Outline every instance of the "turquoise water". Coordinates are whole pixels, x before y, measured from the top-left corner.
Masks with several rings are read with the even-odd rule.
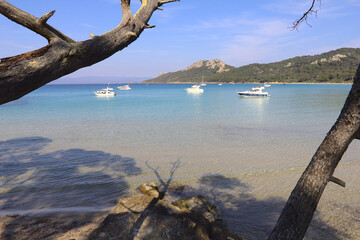
[[[262,239],[258,232],[268,233],[281,207],[300,175],[338,115],[350,89],[350,85],[301,84],[273,85],[266,89],[271,96],[267,98],[240,97],[235,92],[247,90],[257,85],[243,84],[206,85],[203,94],[197,95],[188,94],[183,90],[191,84],[131,84],[131,91],[119,91],[112,85],[118,96],[111,98],[98,98],[91,92],[106,87],[105,85],[47,85],[16,101],[0,106],[0,208],[2,212],[37,209],[69,209],[79,207],[99,208],[111,206],[115,199],[132,191],[142,182],[164,180],[188,184],[210,198],[215,190],[233,200],[241,197],[234,192],[240,192],[258,203],[243,210],[250,209],[253,216],[259,216],[267,209],[272,209],[267,225],[262,225],[253,220],[245,230],[237,227],[239,223],[229,209],[241,209],[242,200],[235,206],[228,207],[218,199],[213,198],[221,207],[233,229],[241,233],[255,226],[253,235],[247,237]],[[359,172],[359,161],[356,156],[357,145],[353,143],[343,160],[343,168]],[[351,186],[345,191],[332,193],[347,196],[342,204],[360,209],[356,202],[358,186]],[[360,183],[356,172],[347,181]],[[276,204],[270,207],[266,199],[277,198]],[[339,175],[348,176],[348,171],[339,169]],[[172,177],[171,168],[176,167]],[[324,199],[333,200],[330,195]],[[329,226],[337,224],[329,221]]]

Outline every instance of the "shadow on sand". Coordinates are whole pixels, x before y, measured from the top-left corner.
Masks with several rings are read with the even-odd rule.
[[[40,209],[49,212],[66,212],[77,211],[81,212],[96,211],[108,207],[112,207],[116,199],[128,192],[129,186],[125,179],[126,176],[141,174],[141,169],[136,166],[135,159],[111,154],[100,151],[89,151],[82,149],[75,149],[61,150],[43,154],[42,150],[53,141],[47,138],[39,137],[28,137],[4,141],[0,141],[0,213],[9,215],[26,210]],[[15,235],[11,234],[4,229],[2,239],[22,239]],[[45,235],[39,235],[32,239],[51,239],[51,233],[46,231]],[[15,224],[13,222],[7,225]]]
[[[257,199],[251,195],[252,186],[250,186],[236,178],[227,177],[218,174],[210,175],[203,175],[198,181],[199,187],[194,188],[190,187],[181,192],[181,197],[200,195],[204,196],[212,203],[220,209],[223,218],[228,224],[230,229],[239,235],[251,240],[254,239],[267,239],[276,222],[279,215],[286,202],[283,198],[277,198]],[[346,233],[340,232],[323,222],[319,217],[320,214],[317,210],[306,235],[304,239],[350,239]]]
[[[8,140],[0,142],[0,203],[1,213],[8,210],[45,209],[43,208],[58,209],[61,213],[66,208],[79,208],[85,206],[95,208],[99,206],[113,206],[114,201],[128,192],[129,186],[125,180],[125,176],[140,174],[142,170],[137,167],[134,159],[111,154],[100,151],[87,151],[83,149],[73,149],[56,151],[48,153],[40,152],[53,140],[40,137],[31,137]],[[277,198],[256,199],[251,193],[252,187],[238,179],[216,174],[203,175],[198,181],[198,187],[190,187],[183,189],[171,190],[170,186],[176,172],[181,166],[180,161],[174,162],[166,181],[158,172],[156,168],[146,164],[155,174],[162,190],[171,198],[175,198],[202,195],[221,210],[223,219],[227,221],[230,229],[240,235],[250,239],[266,239],[273,227],[285,203],[285,199]],[[6,225],[0,238],[5,240],[26,239],[51,239],[58,233],[81,227],[82,222],[73,222],[70,217],[67,222],[65,214],[57,223],[42,219],[28,223],[37,225],[39,230],[35,232],[27,233],[20,229],[14,234],[14,227],[21,219],[15,218]],[[340,232],[320,220],[318,210],[304,239],[344,239],[349,238],[346,233]],[[134,226],[133,231],[137,230],[146,216],[146,213]],[[91,222],[97,215],[81,216]]]

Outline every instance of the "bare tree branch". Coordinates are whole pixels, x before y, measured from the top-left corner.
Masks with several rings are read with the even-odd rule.
[[[160,6],[164,4],[173,2],[177,1],[181,1],[179,0],[163,0],[165,1],[160,1],[159,7]]]
[[[329,179],[329,181],[330,181],[339,185],[343,187],[347,186],[346,185],[346,183],[340,179],[333,176],[332,175]]]
[[[4,0],[0,0],[0,13],[9,19],[29,29],[45,38],[50,42],[53,40],[58,38],[62,40],[70,43],[75,41],[64,35],[64,34],[47,24],[46,23],[47,19],[51,17],[51,12],[47,14],[40,19],[32,15],[17,8]]]
[[[55,10],[52,11],[48,13],[43,15],[38,21],[42,24],[46,23],[51,16],[53,16],[53,15],[55,12]]]
[[[15,7],[4,0],[0,0],[0,14],[46,38],[50,44],[37,50],[15,56],[0,59],[0,104],[15,100],[36,89],[58,78],[73,72],[79,69],[99,62],[122,50],[138,38],[145,28],[154,27],[147,24],[153,14],[159,7],[165,3],[174,2],[179,0],[164,1],[160,0],[143,0],[141,6],[133,17],[130,8],[130,0],[121,0],[121,8],[123,17],[119,25],[110,31],[102,34],[98,36],[90,33],[91,39],[79,42],[74,41],[46,23],[46,21],[54,14],[54,10],[38,18]]]
[[[307,25],[311,27],[307,20],[308,16],[312,14],[316,14],[317,15],[318,10],[314,10],[315,2],[318,1],[321,3],[321,0],[313,0],[312,3],[311,7],[305,12],[301,18],[295,21],[294,20],[293,26],[290,27],[291,30],[297,30],[301,23],[305,21]]]
[[[121,0],[121,6],[123,17],[124,18],[131,16],[132,16],[130,6],[130,0]]]
[[[155,28],[157,26],[153,25],[147,25],[146,23],[145,27],[146,29],[151,28]]]

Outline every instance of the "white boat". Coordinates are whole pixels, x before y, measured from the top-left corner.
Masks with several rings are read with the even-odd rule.
[[[125,85],[124,85],[117,87],[119,90],[130,90],[131,89],[129,85],[129,84]]]
[[[217,84],[220,86],[222,86],[222,83]]]
[[[200,88],[200,85],[198,85],[196,84],[196,85],[191,86],[193,87],[187,88],[184,90],[188,93],[196,94],[205,92],[204,91],[204,90]]]
[[[264,87],[270,87],[272,85],[268,84],[265,84],[264,82]]]
[[[109,85],[107,88],[99,90],[100,91],[94,91],[94,93],[96,96],[103,97],[112,97],[117,95],[115,94],[117,93],[113,92],[113,88],[109,88]]]
[[[203,79],[204,81],[204,76],[202,74],[202,83],[201,81],[200,86],[206,86],[208,84],[204,83]]]
[[[241,96],[251,96],[266,97],[271,96],[267,93],[269,92],[265,92],[261,91],[265,88],[262,86],[257,86],[259,87],[255,87],[248,91],[236,92]]]

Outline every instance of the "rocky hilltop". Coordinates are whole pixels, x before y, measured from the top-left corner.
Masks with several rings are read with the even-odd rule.
[[[224,63],[221,59],[215,59],[213,60],[201,60],[196,62],[189,66],[184,69],[175,72],[165,73],[160,73],[158,77],[143,82],[160,83],[186,82],[200,82],[204,76],[204,79],[210,76],[216,75],[222,73],[230,71],[233,67]]]
[[[351,83],[355,74],[357,68],[360,62],[360,48],[341,48],[339,49],[312,56],[300,56],[273,63],[263,64],[254,63],[236,68],[228,65],[219,59],[212,60],[208,61],[204,60],[199,61],[180,71],[163,74],[153,79],[147,80],[144,82],[170,83],[175,82],[200,82],[204,75],[204,82],[236,82],[240,83],[249,82],[294,82],[298,83],[302,82],[317,83]]]
[[[180,71],[188,71],[192,69],[201,68],[205,67],[209,69],[213,69],[215,72],[216,73],[220,73],[225,72],[231,70],[226,65],[221,59],[217,59],[213,60],[201,60]]]

